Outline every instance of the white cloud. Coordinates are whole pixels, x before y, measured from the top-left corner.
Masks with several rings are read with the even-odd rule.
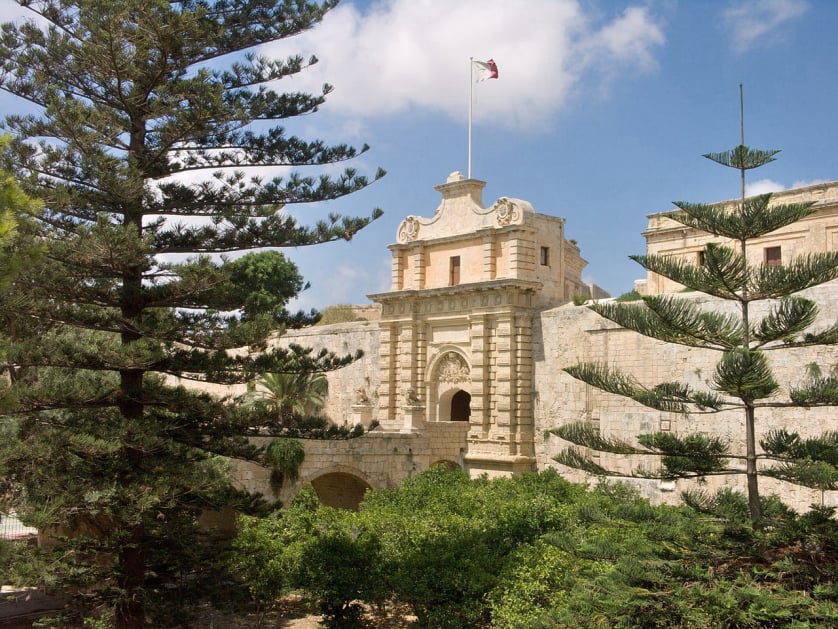
[[[766,38],[775,38],[780,35],[778,28],[788,22],[803,15],[809,9],[807,0],[741,0],[723,12],[724,25],[731,35],[732,39],[731,45],[737,52],[745,52],[762,41]]]
[[[746,185],[746,196],[754,196],[774,192],[779,192],[786,189],[784,185],[769,179],[757,180]]]
[[[319,27],[292,39],[267,46],[263,52],[272,56],[316,53],[321,63],[282,84],[281,89],[316,89],[327,80],[337,87],[329,99],[327,110],[358,117],[388,115],[415,108],[438,111],[462,121],[468,114],[469,57],[482,60],[493,58],[499,66],[500,79],[474,85],[475,120],[493,118],[514,129],[539,128],[559,110],[583,80],[608,81],[618,73],[647,72],[656,68],[655,52],[666,41],[662,29],[646,8],[630,7],[612,18],[599,18],[577,0],[529,0],[525,6],[506,0],[459,0],[456,4],[430,0],[382,0],[362,14],[355,5],[345,3],[330,13]]]
[[[474,85],[474,121],[493,119],[510,129],[542,129],[566,103],[570,95],[583,89],[598,90],[620,75],[653,71],[657,66],[655,55],[665,41],[662,27],[645,6],[628,6],[612,16],[582,0],[528,0],[527,4],[505,0],[459,0],[455,3],[432,0],[378,0],[361,10],[349,1],[328,13],[322,24],[295,37],[265,46],[262,52],[270,56],[305,55],[316,54],[321,61],[316,66],[280,82],[279,91],[318,91],[325,81],[336,86],[324,110],[355,120],[350,136],[364,131],[357,126],[372,117],[400,113],[414,109],[440,112],[462,121],[468,115],[469,57],[485,60],[491,57],[498,63],[501,79]],[[0,0],[0,22],[21,15],[22,9],[12,0]]]
[[[783,191],[789,189],[795,189],[815,185],[829,181],[824,179],[802,180],[796,181],[789,187],[770,179],[763,179],[746,184],[746,196],[753,196],[763,194]]]
[[[322,308],[324,303],[337,304],[357,302],[356,287],[373,284],[377,278],[364,267],[354,264],[335,265],[324,269],[321,264],[312,263],[311,268],[303,261],[297,261],[303,275],[311,284],[311,288],[303,292],[289,303],[289,310],[308,310],[312,308]]]

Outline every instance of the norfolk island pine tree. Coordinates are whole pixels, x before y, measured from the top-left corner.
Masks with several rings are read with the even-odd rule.
[[[319,173],[366,150],[288,136],[278,122],[316,111],[328,94],[278,93],[268,84],[303,70],[317,59],[270,60],[254,49],[313,27],[337,1],[189,0],[38,0],[24,3],[34,19],[4,26],[0,35],[0,88],[24,100],[36,113],[7,116],[5,126],[12,136],[10,167],[27,193],[44,201],[44,207],[18,226],[19,238],[44,246],[44,257],[20,273],[2,298],[5,386],[1,422],[13,428],[14,440],[0,445],[0,476],[15,487],[16,508],[33,523],[48,530],[73,532],[50,559],[49,579],[58,588],[74,588],[112,615],[116,628],[141,628],[168,585],[202,562],[196,519],[204,509],[249,505],[249,498],[232,490],[218,457],[259,458],[245,438],[246,430],[272,418],[255,416],[251,407],[171,384],[171,376],[219,384],[247,383],[260,373],[315,372],[339,367],[353,359],[296,348],[238,354],[227,350],[243,346],[264,350],[267,335],[278,326],[276,303],[252,302],[230,264],[218,255],[270,247],[301,246],[349,238],[381,213],[376,209],[369,218],[331,216],[311,227],[300,226],[282,207],[338,198],[366,187],[372,180],[349,168],[334,176]],[[255,167],[313,167],[314,176],[292,170],[284,177],[264,178]]]
[[[744,453],[730,453],[730,444],[718,435],[696,434],[679,436],[662,432],[638,435],[639,447],[601,434],[586,423],[570,423],[551,432],[579,446],[620,454],[648,454],[660,457],[661,471],[636,470],[638,476],[664,478],[701,478],[710,474],[745,474],[751,523],[760,527],[762,512],[758,480],[761,474],[820,489],[838,488],[838,432],[828,432],[817,438],[802,439],[795,431],[771,430],[760,442],[762,451],[757,451],[757,411],[769,413],[778,408],[838,406],[838,374],[817,370],[804,385],[790,388],[788,398],[778,399],[779,387],[767,356],[772,352],[838,343],[838,322],[820,331],[809,331],[818,313],[818,304],[796,293],[838,278],[838,252],[808,253],[778,265],[748,265],[748,245],[754,240],[815,213],[814,203],[772,204],[772,194],[745,197],[745,172],[772,162],[779,151],[752,149],[744,144],[744,123],[740,145],[729,151],[704,155],[712,161],[740,171],[740,198],[731,210],[724,204],[673,203],[679,209],[664,215],[682,225],[708,233],[724,241],[705,245],[701,264],[665,255],[639,255],[630,257],[647,269],[689,288],[735,304],[739,315],[720,314],[673,295],[642,296],[642,304],[594,303],[589,308],[623,327],[664,342],[718,351],[721,355],[706,392],[680,382],[665,382],[651,387],[642,385],[632,376],[599,362],[582,363],[564,369],[572,376],[609,393],[625,396],[656,410],[679,413],[709,413],[740,408],[744,419]],[[559,463],[603,476],[612,475],[575,447],[565,448],[556,458]],[[754,321],[751,303],[769,301],[768,314]],[[744,468],[729,465],[731,460],[744,461]],[[769,465],[760,465],[760,459],[774,461]]]

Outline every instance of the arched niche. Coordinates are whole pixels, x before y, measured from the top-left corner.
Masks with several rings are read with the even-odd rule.
[[[428,401],[429,421],[468,421],[470,416],[471,384],[470,367],[468,359],[458,348],[447,348],[440,352],[438,356],[431,362],[427,379],[428,387]]]

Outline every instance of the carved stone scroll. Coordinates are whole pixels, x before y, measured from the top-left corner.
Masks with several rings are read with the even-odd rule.
[[[397,236],[398,242],[409,242],[414,240],[418,237],[420,226],[419,222],[415,216],[409,216],[403,220],[399,227]]]
[[[497,221],[500,226],[503,226],[518,222],[521,217],[521,213],[518,207],[506,197],[502,197],[496,201],[493,207],[497,215]]]

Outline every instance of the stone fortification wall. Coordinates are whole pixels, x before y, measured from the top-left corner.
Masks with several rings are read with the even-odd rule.
[[[584,473],[557,465],[552,459],[567,443],[554,436],[544,437],[544,431],[568,423],[584,420],[594,422],[603,433],[636,443],[635,436],[640,433],[670,430],[678,434],[697,432],[720,435],[732,441],[732,452],[744,453],[744,425],[741,411],[687,415],[658,412],[627,399],[600,391],[570,377],[562,369],[578,362],[603,361],[633,375],[644,386],[676,380],[704,390],[720,353],[662,343],[621,328],[584,307],[566,305],[542,313],[534,329],[536,451],[538,468],[557,467],[570,478],[577,481],[589,480]],[[835,408],[791,409],[757,408],[757,439],[770,430],[785,427],[807,436],[838,428]],[[838,363],[838,353],[833,346],[768,352],[784,397],[790,387],[802,382],[806,376],[805,365],[815,362],[825,371]],[[838,315],[838,281],[804,292],[822,306],[814,329],[822,329],[833,323]],[[801,508],[821,501],[821,493],[764,478],[760,483],[764,493],[780,493],[784,500]],[[643,492],[655,501],[676,502],[681,491],[695,485],[694,481],[663,482],[657,481],[637,481]],[[651,457],[630,457],[602,454],[599,462],[605,467],[627,473],[641,465],[655,465]],[[733,311],[734,306],[700,294],[679,294],[718,311]],[[722,485],[744,486],[744,476],[710,477],[702,487],[711,490]],[[838,492],[828,492],[823,498],[827,504],[838,504]],[[758,316],[767,309],[764,303],[754,305],[752,311]]]
[[[680,434],[697,431],[721,435],[732,442],[734,451],[743,451],[744,426],[740,411],[682,416],[654,411],[632,401],[600,391],[570,377],[561,368],[583,361],[605,361],[636,377],[644,385],[676,380],[704,389],[713,372],[719,353],[662,343],[620,328],[584,307],[568,304],[539,313],[535,318],[533,332],[535,448],[538,469],[557,467],[571,480],[582,482],[591,480],[585,474],[558,465],[552,459],[566,444],[556,437],[543,435],[548,429],[584,419],[597,423],[603,433],[634,442],[638,433],[670,430]],[[329,374],[330,392],[325,414],[336,423],[353,422],[357,389],[365,389],[371,403],[371,417],[387,423],[390,418],[380,416],[377,402],[379,330],[377,322],[355,322],[291,331],[280,340],[342,353],[364,350],[365,356],[348,367]],[[786,427],[807,435],[838,429],[838,417],[834,408],[793,409],[789,410],[765,408],[757,411],[758,437],[775,428]],[[838,353],[833,346],[768,352],[783,393],[806,377],[805,365],[815,362],[826,370],[838,363]],[[815,328],[820,329],[834,322],[838,314],[838,281],[804,292],[822,306]],[[787,502],[802,508],[821,501],[821,493],[765,478],[760,481],[764,493],[780,493]],[[432,436],[428,430],[411,450],[421,469],[438,459],[451,459],[451,455],[437,456],[431,451],[437,444],[449,453],[455,436]],[[676,503],[682,490],[696,484],[692,481],[664,482],[648,480],[634,480],[647,496],[656,501]],[[650,465],[651,459],[603,454],[599,462],[606,467],[628,472],[641,465]],[[683,293],[679,296],[733,312],[735,306],[703,295]],[[726,484],[743,487],[743,476],[709,478],[704,486],[709,491]],[[823,498],[827,504],[838,504],[838,492],[828,492]],[[388,474],[398,475],[400,462],[387,462]],[[372,451],[384,452],[362,438],[356,447],[370,446]],[[758,315],[765,310],[766,304],[756,304],[753,310]],[[446,426],[465,427],[460,422],[436,424],[440,428]],[[372,458],[364,457],[364,465],[371,464]]]

